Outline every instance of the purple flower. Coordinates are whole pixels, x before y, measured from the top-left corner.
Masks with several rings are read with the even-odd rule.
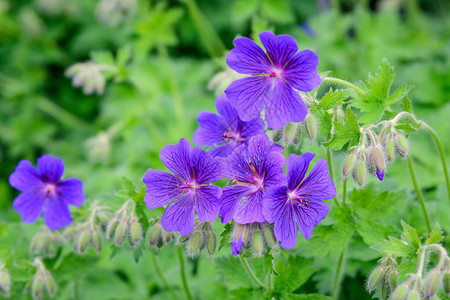
[[[329,207],[321,200],[336,197],[336,190],[334,184],[329,175],[327,161],[320,158],[314,167],[305,179],[305,176],[311,161],[315,155],[311,153],[306,153],[300,156],[294,154],[290,154],[287,164],[288,177],[287,182],[287,186],[277,187],[268,191],[264,200],[264,206],[263,213],[268,222],[274,223],[274,233],[283,248],[288,249],[295,247],[297,240],[297,226],[306,239],[312,235],[313,227],[319,222],[326,217]]]
[[[298,49],[296,40],[288,35],[275,36],[272,32],[264,31],[259,36],[266,50],[266,54],[254,41],[244,36],[234,40],[235,48],[229,52],[226,58],[227,64],[238,73],[253,75],[235,81],[229,85],[225,92],[231,104],[237,109],[240,118],[244,121],[249,121],[259,116],[265,106],[265,117],[270,128],[278,129],[290,122],[302,122],[307,113],[307,107],[296,90],[308,92],[318,87],[321,81],[317,68],[319,62],[316,54],[308,49],[297,53]]]
[[[216,146],[209,151],[214,156],[218,156],[225,157],[232,153],[233,149],[247,141],[250,138],[255,135],[262,134],[264,127],[261,118],[257,117],[251,121],[245,122],[240,120],[237,112],[229,103],[225,95],[222,95],[216,99],[215,103],[219,116],[209,111],[204,111],[199,114],[197,118],[200,125],[194,134],[193,142],[203,147]]]
[[[238,241],[233,235],[232,240],[231,251],[234,256],[238,255],[241,251],[244,244],[242,237],[239,237]]]
[[[377,176],[380,181],[382,181],[384,178],[384,170],[382,170],[380,171],[377,167],[376,174]]]
[[[83,190],[83,184],[78,178],[69,178],[64,180],[60,180],[64,170],[63,160],[60,158],[54,158],[50,155],[44,155],[37,159],[37,170],[28,159],[20,161],[14,172],[9,177],[10,185],[23,192],[13,201],[13,207],[19,214],[24,222],[31,223],[37,220],[42,214],[47,227],[51,230],[57,230],[71,223],[72,219],[69,209],[69,205],[76,206],[80,206],[84,203],[85,197]]]
[[[209,184],[222,178],[222,173],[224,169],[223,163],[223,159],[213,157],[207,152],[198,147],[191,149],[191,145],[189,141],[185,139],[180,139],[179,143],[175,145],[168,145],[163,148],[160,153],[160,158],[164,165],[174,174],[156,170],[148,170],[143,179],[147,188],[145,198],[145,202],[148,208],[152,209],[169,204],[164,213],[161,220],[161,225],[167,232],[178,231],[183,235],[187,235],[193,230],[195,213],[201,222],[214,222],[218,216],[220,207],[220,197],[222,193],[221,188]]]
[[[283,172],[283,167],[285,163],[285,156],[281,153],[284,149],[280,145],[270,143],[267,135],[259,135],[251,138],[248,144],[244,144],[236,148],[231,155],[227,157],[228,173],[227,177],[231,179],[234,185],[224,187],[221,199],[222,205],[220,212],[223,223],[228,223],[233,219],[240,224],[246,224],[254,222],[263,222],[266,220],[262,213],[264,195],[267,190],[272,187],[285,184],[286,178]]]

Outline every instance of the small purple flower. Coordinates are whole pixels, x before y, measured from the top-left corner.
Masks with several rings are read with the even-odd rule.
[[[200,125],[194,134],[193,142],[203,147],[216,146],[209,151],[214,156],[225,157],[232,153],[233,149],[247,141],[250,138],[255,135],[262,134],[264,126],[261,118],[257,117],[251,121],[245,122],[240,120],[237,112],[228,101],[224,94],[216,99],[215,103],[219,116],[209,111],[204,111],[199,114],[197,118]]]
[[[37,170],[28,159],[20,161],[14,172],[10,175],[9,179],[10,185],[23,192],[13,201],[13,207],[19,214],[24,222],[31,223],[37,220],[42,214],[47,227],[51,230],[57,230],[73,222],[68,205],[77,206],[81,206],[84,202],[85,198],[82,181],[76,178],[61,179],[64,169],[63,159],[59,158],[55,158],[50,155],[44,155],[37,159]]]
[[[227,64],[238,73],[252,75],[232,82],[224,92],[230,102],[237,110],[242,121],[249,121],[259,116],[265,106],[265,117],[270,128],[278,129],[290,122],[302,122],[307,114],[307,107],[296,90],[308,92],[318,87],[321,81],[317,68],[319,61],[317,55],[310,50],[304,50],[297,53],[298,49],[296,40],[288,35],[275,36],[272,32],[264,31],[259,36],[266,50],[266,54],[254,41],[244,36],[234,40],[235,48],[229,52],[226,58]]]
[[[305,179],[305,176],[311,161],[315,155],[308,152],[300,156],[293,154],[290,155],[287,163],[288,181],[287,186],[277,187],[269,190],[265,195],[263,212],[265,217],[269,223],[274,223],[274,233],[283,248],[288,249],[295,247],[297,240],[297,226],[306,239],[312,235],[313,227],[326,217],[329,207],[321,200],[336,197],[336,190],[334,184],[329,175],[327,161],[320,158],[314,167]]]
[[[152,209],[169,204],[164,213],[161,220],[161,224],[164,229],[169,232],[174,231],[179,231],[181,235],[187,235],[193,230],[195,213],[201,222],[214,222],[218,216],[220,207],[220,198],[222,191],[220,187],[209,184],[222,178],[222,173],[224,169],[223,159],[213,157],[207,152],[198,147],[191,149],[191,145],[189,141],[185,139],[180,139],[179,143],[175,145],[168,145],[163,148],[160,153],[160,159],[164,164],[173,174],[157,170],[148,170],[143,179],[147,188],[145,198],[145,202],[148,208]]]
[[[228,223],[233,219],[240,224],[246,224],[254,222],[265,222],[266,220],[262,213],[264,194],[269,188],[285,184],[286,180],[286,176],[283,172],[283,167],[286,160],[282,152],[284,148],[276,144],[271,144],[266,135],[259,135],[251,138],[248,144],[244,144],[236,148],[231,155],[227,157],[228,173],[227,177],[231,179],[234,184],[223,188],[222,198],[221,196],[222,205],[220,212],[223,223]]]
[[[384,178],[384,170],[381,170],[381,171],[377,169],[376,172],[376,174],[379,180],[382,181]]]
[[[237,241],[236,239],[233,235],[232,240],[231,251],[234,256],[238,255],[241,251],[244,244],[243,240],[242,239],[242,235]]]

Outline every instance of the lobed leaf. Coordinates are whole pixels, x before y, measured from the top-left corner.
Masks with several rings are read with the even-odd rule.
[[[349,147],[356,146],[359,142],[361,133],[356,116],[353,112],[349,106],[347,106],[346,112],[344,120],[346,125],[340,123],[334,122],[335,128],[335,132],[332,137],[328,142],[323,144],[330,149],[336,150],[340,150],[345,144],[349,143]]]
[[[311,275],[315,272],[315,268],[313,266],[313,259],[309,259],[299,256],[289,256],[287,259],[281,256],[278,256],[275,261],[275,267],[280,275],[274,277],[274,290],[277,292],[292,292],[294,291],[305,283]]]

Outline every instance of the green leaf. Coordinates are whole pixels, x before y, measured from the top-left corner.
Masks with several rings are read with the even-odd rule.
[[[366,244],[370,246],[381,242],[390,235],[397,233],[393,226],[389,226],[381,224],[365,219],[356,218],[355,225],[356,229],[363,239]]]
[[[384,240],[383,242],[376,245],[372,246],[372,248],[384,254],[389,254],[396,255],[402,257],[409,257],[414,255],[416,251],[414,247],[410,245],[403,241],[393,237],[389,237],[389,239],[388,240]]]
[[[442,240],[444,238],[442,229],[440,225],[438,224],[436,224],[436,225],[430,234],[426,241],[426,242],[428,245],[433,244],[440,243]]]
[[[310,110],[312,114],[316,119],[319,133],[325,137],[325,139],[329,140],[331,136],[332,125],[333,121],[333,114],[328,112],[328,111],[318,108],[317,104],[310,107]]]
[[[113,55],[110,51],[92,51],[90,54],[92,60],[97,63],[99,64],[103,64],[114,65],[115,63],[115,61]]]
[[[403,100],[407,97],[408,93],[412,90],[414,86],[406,84],[402,85],[393,92],[389,97],[387,102],[387,106],[388,106],[398,101]]]
[[[132,181],[128,178],[126,177],[122,177],[121,179],[121,183],[125,193],[131,197],[133,197],[136,190],[134,185]]]
[[[401,224],[403,229],[403,233],[402,233],[406,240],[413,246],[417,248],[420,247],[420,243],[421,241],[416,231],[416,229],[411,226],[402,220],[401,219]]]
[[[329,296],[322,295],[318,294],[286,294],[288,295],[284,295],[281,299],[286,300],[330,300],[333,299]]]
[[[324,95],[320,101],[317,106],[320,109],[324,110],[328,110],[336,107],[342,104],[349,96],[352,90],[348,89],[340,89],[333,91],[330,87],[330,90]]]
[[[221,238],[218,251],[220,251],[224,246],[229,244],[231,240],[232,236],[232,223],[229,223],[225,225],[220,235]]]
[[[279,275],[279,274],[274,268],[274,258],[271,253],[268,253],[264,255],[264,273],[266,274],[270,273],[275,275]]]
[[[344,119],[346,126],[340,123],[334,122],[336,132],[332,135],[332,138],[327,142],[323,144],[330,149],[336,150],[340,150],[345,144],[349,143],[349,147],[356,146],[359,142],[361,133],[356,116],[351,109],[348,105]]]
[[[315,272],[315,268],[313,266],[313,259],[309,259],[299,256],[288,256],[287,260],[280,255],[275,261],[275,267],[279,274],[279,275],[274,277],[274,290],[278,292],[293,292],[307,281],[310,276]]]
[[[408,112],[412,114],[414,114],[412,104],[412,102],[409,97],[404,97],[402,100],[401,109],[404,111]]]
[[[227,284],[230,284],[236,286],[246,286],[250,287],[254,285],[253,281],[250,278],[242,266],[241,263],[237,257],[229,256],[222,256],[215,259],[216,268],[219,274],[223,276]]]
[[[226,299],[235,300],[239,300],[243,299],[256,300],[264,299],[263,294],[263,290],[261,289],[247,288],[239,288],[229,292],[229,298]]]

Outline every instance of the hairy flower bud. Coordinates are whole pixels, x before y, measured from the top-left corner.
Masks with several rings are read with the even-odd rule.
[[[317,131],[317,124],[316,120],[314,116],[308,113],[304,120],[305,130],[309,139],[312,141],[314,141],[316,137]]]
[[[189,240],[189,245],[188,247],[189,255],[193,255],[199,248],[201,244],[202,238],[202,233],[199,231],[197,231],[193,234],[192,234]]]
[[[31,294],[34,300],[35,299],[42,299],[45,287],[43,277],[40,271],[38,271],[34,276],[31,288]]]
[[[77,253],[80,255],[84,254],[90,244],[90,232],[87,228],[86,230],[82,231],[78,237],[76,249]]]
[[[410,292],[407,298],[407,300],[418,300],[422,299],[419,292],[415,290],[414,290]]]
[[[356,154],[354,153],[352,153],[346,157],[343,164],[343,168],[342,170],[344,178],[348,177],[352,172],[354,168],[356,160]]]
[[[369,277],[367,285],[367,288],[370,294],[375,288],[377,288],[382,281],[384,276],[385,270],[382,266],[378,266],[377,268],[373,270]]]
[[[118,219],[114,217],[114,218],[110,220],[107,226],[106,232],[106,236],[108,240],[112,238],[113,234],[115,234],[116,229],[119,224],[119,220]]]
[[[391,297],[392,300],[404,300],[407,295],[409,291],[409,283],[405,282],[397,287],[394,291]]]
[[[217,246],[217,237],[215,233],[211,231],[210,231],[207,236],[207,250],[210,256],[213,256],[216,250]]]
[[[158,245],[159,241],[160,243],[160,238],[161,226],[157,223],[156,223],[149,229],[148,234],[148,239],[149,245],[150,247]]]
[[[273,231],[273,227],[269,225],[265,225],[263,231],[265,240],[269,246],[273,248],[277,246],[276,243],[276,239]]]
[[[99,222],[102,227],[105,226],[107,226],[110,220],[110,213],[109,213],[105,211],[99,211],[97,215]]]
[[[52,298],[56,293],[56,284],[53,278],[49,272],[47,270],[44,275],[44,278],[45,288],[50,296]]]
[[[280,141],[283,137],[283,135],[284,129],[280,129],[278,130],[271,130],[272,142],[276,143],[276,142]]]
[[[162,240],[164,244],[168,244],[172,238],[172,236],[173,236],[171,232],[168,232],[161,228],[161,234]]]
[[[425,282],[424,289],[426,296],[430,297],[436,295],[436,294],[439,289],[441,282],[441,275],[439,271],[439,269],[435,268],[435,269],[429,272],[426,277]]]
[[[288,145],[292,144],[294,139],[296,135],[297,129],[297,124],[292,122],[293,123],[288,123],[283,129],[284,133],[283,136],[285,144]]]
[[[393,139],[389,139],[386,145],[386,151],[388,163],[391,164],[395,159],[395,143]]]
[[[34,254],[43,254],[45,251],[47,247],[47,236],[46,234],[42,232],[38,232],[38,233],[34,235],[31,241],[30,246],[30,252]]]
[[[385,279],[382,283],[381,290],[382,299],[385,300],[387,300],[389,297],[390,291],[389,282],[386,280]]]
[[[394,270],[395,271],[391,271],[388,276],[389,278],[388,277],[389,284],[391,291],[393,291],[395,290],[397,286],[398,276],[398,272]]]
[[[11,278],[9,273],[6,269],[2,269],[1,271],[0,269],[0,292],[4,292],[7,298],[8,297],[11,289]]]
[[[127,234],[127,228],[128,226],[127,222],[123,220],[118,224],[116,229],[115,231],[114,240],[116,247],[120,247],[122,245]]]
[[[67,227],[66,228],[62,234],[62,237],[68,239],[66,238],[70,238],[76,235],[79,229],[77,225],[74,224]]]
[[[261,232],[258,230],[256,230],[253,235],[253,241],[252,241],[254,253],[258,256],[259,256],[262,254],[263,250],[263,246],[264,246]]]
[[[92,245],[94,249],[98,254],[101,252],[102,248],[102,238],[100,229],[97,228],[93,230],[91,234]]]
[[[407,158],[409,150],[409,145],[407,140],[403,135],[399,134],[397,136],[396,143],[396,147],[398,152],[403,158]]]
[[[366,174],[367,172],[366,167],[362,159],[360,159],[357,164],[355,173],[357,182],[360,186],[363,186],[365,184],[366,178]]]
[[[385,169],[386,168],[385,163],[385,158],[383,152],[380,148],[375,145],[374,145],[371,152],[371,158],[375,164],[376,168],[381,171]]]
[[[443,277],[443,287],[446,294],[450,294],[450,271],[448,270],[444,272]]]
[[[129,223],[129,242],[130,246],[134,247],[139,243],[142,238],[142,227],[138,220],[135,218],[133,218]]]

